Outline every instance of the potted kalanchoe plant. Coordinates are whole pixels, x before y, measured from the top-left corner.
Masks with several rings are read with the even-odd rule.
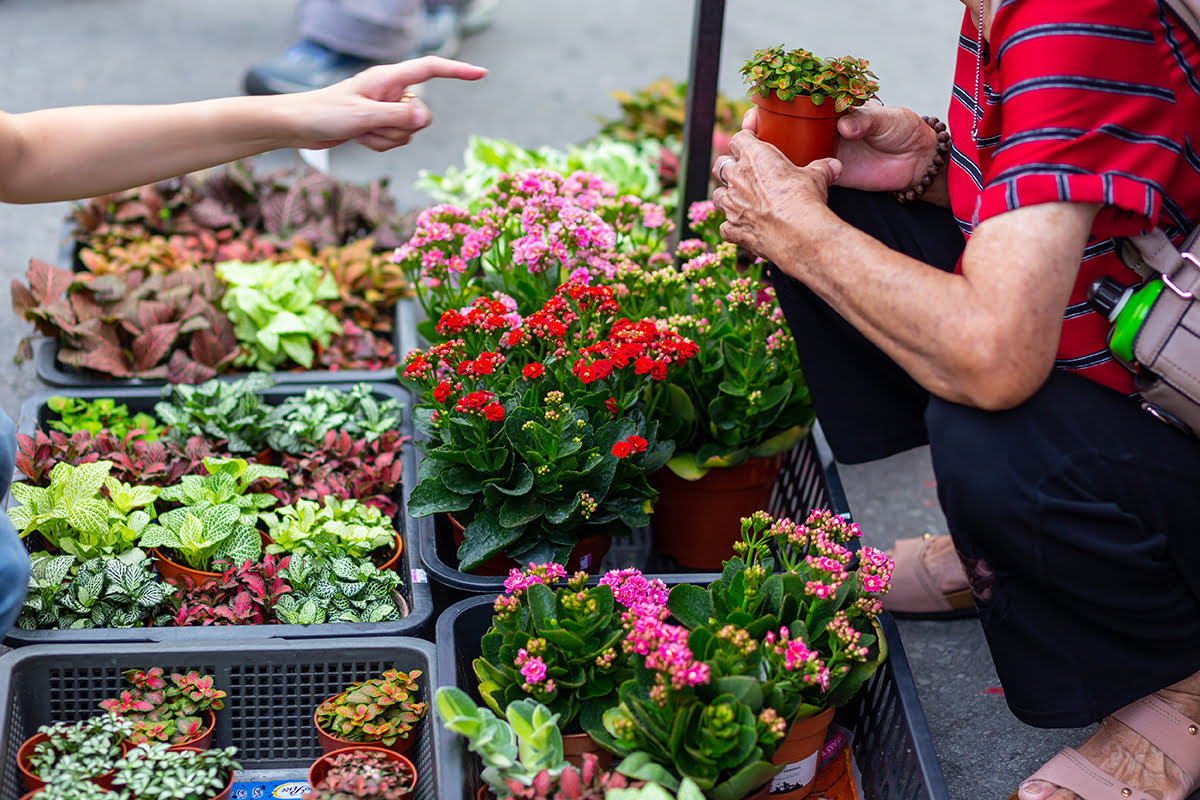
[[[164,742],[176,749],[183,746],[204,749],[211,745],[215,720],[215,711],[223,708],[226,692],[215,687],[213,676],[205,676],[194,670],[166,675],[161,667],[153,667],[147,670],[131,669],[122,673],[133,688],[123,690],[118,697],[106,699],[99,704],[101,708],[132,723],[132,731],[128,738],[131,743]]]
[[[309,796],[310,800],[401,800],[412,795],[417,779],[416,766],[405,756],[383,748],[361,745],[324,754],[315,761],[309,769],[308,780],[313,791]]]
[[[406,752],[413,744],[412,732],[427,710],[427,703],[416,699],[420,691],[417,680],[422,674],[419,669],[406,673],[396,669],[384,671],[383,676],[356,683],[319,704],[314,714],[314,720],[323,751],[327,753],[358,744],[372,744],[400,753]]]
[[[743,65],[741,71],[750,92],[750,98],[759,108],[757,134],[759,138],[776,146],[795,164],[803,166],[814,160],[836,156],[837,137],[836,118],[852,107],[861,105],[877,93],[879,86],[866,60],[850,56],[823,59],[802,48],[788,50],[780,45],[756,51]]]
[[[658,422],[660,434],[675,441],[675,454],[651,481],[660,494],[652,520],[656,550],[689,567],[715,571],[730,551],[740,519],[766,506],[787,451],[808,433],[814,415],[793,339],[758,259],[739,265],[736,247],[722,241],[719,230],[724,218],[709,201],[695,204],[689,209],[690,224],[699,237],[679,243],[676,254],[681,266],[668,262],[642,267],[629,263],[617,269],[612,282],[635,315],[660,319],[681,334],[703,344],[694,357],[652,387],[646,415]]]
[[[235,758],[236,747],[202,750],[191,748],[170,749],[165,743],[144,743],[133,747],[117,764],[117,771],[113,779],[114,790],[125,800],[228,800],[232,789],[234,771],[242,768]]]
[[[393,255],[413,283],[426,318],[418,330],[431,343],[451,338],[453,331],[435,330],[445,311],[462,311],[478,297],[494,299],[506,305],[500,313],[515,322],[519,316],[537,311],[569,277],[579,281],[611,273],[616,263],[625,258],[643,258],[660,249],[673,227],[664,208],[628,193],[620,193],[609,183],[592,174],[577,171],[567,176],[545,169],[532,169],[501,177],[482,195],[477,212],[443,204],[422,212],[413,237]]]
[[[497,300],[477,299],[466,312],[446,311],[437,326],[450,339],[427,350],[413,350],[398,371],[401,382],[422,400],[415,414],[427,441],[408,509],[415,516],[452,513],[465,528],[458,552],[459,570],[470,571],[503,554],[520,563],[566,562],[573,549],[589,536],[600,543],[591,553],[597,560],[608,547],[604,538],[646,525],[655,493],[646,478],[671,456],[671,444],[658,440],[656,423],[646,419],[642,412],[646,387],[695,355],[696,344],[653,321],[623,318],[612,288],[571,281],[561,286],[543,307],[514,326]]]
[[[49,784],[63,784],[90,781],[110,785],[110,780],[123,754],[123,743],[132,731],[131,722],[113,715],[107,713],[95,715],[77,723],[58,722],[43,726],[17,748],[17,766],[26,789],[33,791]]]
[[[493,622],[481,641],[481,656],[473,662],[482,697],[490,709],[500,715],[513,701],[528,697],[543,704],[558,716],[568,760],[580,766],[583,752],[594,752],[602,768],[607,768],[612,757],[585,730],[601,731],[603,709],[615,704],[618,686],[633,676],[632,665],[620,646],[624,635],[621,619],[631,608],[642,614],[648,607],[663,607],[668,592],[660,579],[647,580],[637,569],[613,570],[605,574],[597,585],[587,586],[588,573],[580,571],[567,580],[565,568],[554,562],[512,571],[505,583],[505,593],[495,600]]]
[[[761,697],[771,727],[788,738],[776,744],[775,764],[785,768],[773,785],[772,794],[795,800],[807,795],[813,775],[810,768],[835,709],[848,702],[886,657],[886,644],[876,620],[890,585],[892,561],[873,547],[854,547],[859,527],[826,510],[816,509],[801,523],[759,512],[743,520],[735,557],[726,561],[720,578],[707,587],[680,585],[671,590],[667,605],[671,615],[685,627],[687,648],[707,667],[711,684],[737,692],[753,683],[755,696]]]

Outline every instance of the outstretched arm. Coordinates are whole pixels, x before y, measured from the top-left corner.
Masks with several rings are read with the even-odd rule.
[[[0,202],[29,203],[78,199],[112,192],[281,148],[324,149],[353,139],[379,152],[408,143],[412,134],[430,124],[430,113],[421,101],[406,94],[409,87],[436,77],[475,80],[486,76],[485,68],[430,56],[395,64],[374,67],[327,88],[297,94],[260,97],[231,97],[170,105],[124,106],[84,106],[41,110],[20,114],[0,114]]]

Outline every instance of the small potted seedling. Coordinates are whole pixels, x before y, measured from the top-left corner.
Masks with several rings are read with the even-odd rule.
[[[850,56],[822,59],[801,48],[789,50],[781,45],[756,51],[741,68],[751,99],[758,107],[757,137],[774,145],[795,164],[803,166],[815,160],[835,156],[837,147],[836,119],[851,108],[863,104],[878,92],[879,87],[867,61]]]
[[[426,712],[427,702],[417,702],[419,670],[406,673],[394,669],[383,672],[382,676],[353,684],[344,691],[323,701],[315,710],[314,719],[322,749],[326,753],[360,744],[370,744],[400,753],[406,752],[412,745],[412,730]]]
[[[105,712],[76,723],[59,722],[40,727],[35,735],[25,740],[17,751],[17,766],[26,789],[32,791],[39,789],[50,783],[78,783],[92,781],[109,787],[113,771],[123,754],[123,742],[132,732],[132,723]]]
[[[234,771],[242,768],[235,758],[237,748],[199,750],[194,748],[170,749],[164,742],[136,745],[117,764],[117,772],[112,781],[114,790],[126,800],[228,800],[232,791]]]
[[[129,721],[133,727],[129,743],[165,742],[175,749],[182,747],[205,749],[211,746],[216,711],[222,708],[225,692],[215,688],[213,676],[203,676],[193,669],[185,674],[173,673],[167,676],[159,666],[146,670],[131,669],[122,673],[134,688],[123,690],[117,698],[110,698],[99,703],[101,708]]]
[[[359,745],[323,754],[309,767],[308,780],[313,789],[310,800],[402,800],[411,796],[416,783],[417,776],[415,767],[407,757],[381,747]]]

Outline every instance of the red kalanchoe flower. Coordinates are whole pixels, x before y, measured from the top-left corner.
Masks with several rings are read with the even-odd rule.
[[[616,415],[619,411],[619,405],[614,397],[609,397],[605,402],[605,407],[610,413]]]
[[[534,362],[524,366],[522,370],[522,375],[527,381],[541,376],[545,371],[544,366],[540,363]]]
[[[447,381],[440,381],[433,391],[433,399],[440,404],[445,404],[453,393],[454,389]]]
[[[486,418],[491,421],[500,421],[504,419],[505,414],[503,406],[496,402],[492,402],[484,408],[484,413]]]
[[[615,443],[612,448],[611,451],[614,456],[621,459],[625,458],[631,454],[632,448],[628,441],[623,440]]]

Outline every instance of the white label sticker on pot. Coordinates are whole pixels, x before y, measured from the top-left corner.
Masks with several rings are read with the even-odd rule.
[[[787,765],[775,777],[772,782],[770,793],[774,795],[793,791],[801,788],[815,777],[818,760],[818,753],[814,752],[811,756],[799,762],[794,762]]]
[[[423,568],[413,568],[411,571],[412,583],[428,583],[427,574]]]
[[[272,791],[272,796],[278,798],[297,798],[305,796],[312,791],[306,780],[281,784]]]
[[[591,564],[592,555],[588,553],[581,556],[580,563],[581,569],[585,570],[589,568]]]

